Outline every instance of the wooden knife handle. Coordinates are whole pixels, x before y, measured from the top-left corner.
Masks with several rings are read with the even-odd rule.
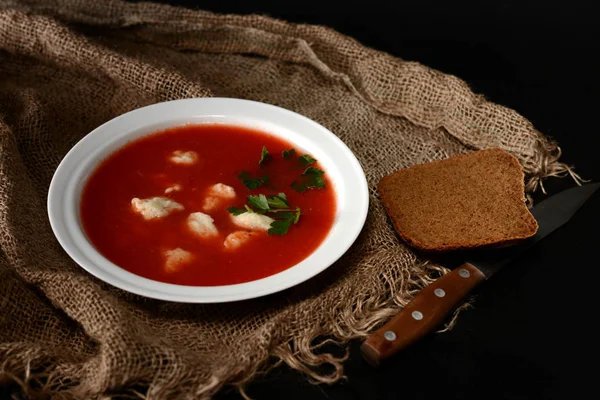
[[[472,264],[465,263],[424,288],[419,294],[385,325],[369,337],[361,346],[361,352],[364,359],[373,366],[378,366],[382,361],[418,340],[441,325],[462,299],[466,297],[472,289],[485,279],[485,275]]]

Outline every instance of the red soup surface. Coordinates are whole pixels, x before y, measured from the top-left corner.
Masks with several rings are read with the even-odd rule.
[[[240,127],[212,124],[184,126],[166,130],[131,142],[104,160],[91,176],[82,192],[81,215],[84,228],[90,240],[100,253],[117,265],[135,274],[154,280],[181,285],[208,286],[235,284],[263,278],[287,269],[309,256],[322,242],[331,228],[336,214],[335,192],[325,170],[323,188],[309,188],[302,192],[293,189],[290,184],[306,178],[300,176],[310,167],[324,170],[317,161],[309,165],[301,150],[284,158],[283,151],[293,148],[292,144],[262,132]],[[254,210],[260,210],[246,198],[260,194],[271,196],[284,193],[290,207],[277,200],[270,208],[279,207],[280,212],[263,214],[280,220],[288,208],[287,221],[300,208],[300,218],[282,235],[267,234],[271,221],[261,220],[262,228],[236,223],[229,207],[243,208],[247,204]],[[268,176],[269,182],[250,190],[238,176],[245,170],[251,178]],[[271,157],[259,167],[263,147],[267,149]],[[190,226],[190,213],[200,218]],[[263,218],[256,212],[253,217]]]

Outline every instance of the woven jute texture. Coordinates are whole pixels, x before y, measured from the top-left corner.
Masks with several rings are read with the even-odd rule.
[[[148,3],[72,0],[22,1],[0,0],[0,323],[0,384],[12,383],[31,394],[42,393],[54,398],[99,398],[128,395],[157,399],[208,399],[226,386],[241,386],[274,365],[285,363],[319,382],[337,382],[343,375],[344,358],[322,351],[323,337],[345,346],[352,339],[364,338],[433,280],[449,271],[410,250],[398,239],[373,188],[382,176],[404,167],[485,148],[500,147],[516,156],[526,171],[526,190],[531,193],[546,176],[564,173],[569,169],[558,161],[560,150],[517,113],[474,94],[462,80],[363,46],[356,41],[325,27],[293,24],[261,16],[220,15]],[[165,100],[207,96],[236,97],[271,103],[298,112],[326,126],[348,145],[364,167],[371,190],[368,220],[358,240],[342,259],[318,276],[290,290],[254,300],[214,305],[177,304],[144,298],[121,291],[92,277],[65,254],[52,234],[46,212],[46,195],[52,175],[62,158],[76,142],[100,124],[133,109]]]

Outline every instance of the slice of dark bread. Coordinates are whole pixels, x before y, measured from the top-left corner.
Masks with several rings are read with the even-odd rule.
[[[383,177],[377,186],[381,199],[394,226],[401,238],[414,248],[426,251],[443,251],[512,244],[532,236],[537,232],[538,224],[526,206],[524,192],[524,172],[517,159],[502,149],[487,149],[434,162],[412,166]]]

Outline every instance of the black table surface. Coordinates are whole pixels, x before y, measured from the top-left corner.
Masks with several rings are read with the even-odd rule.
[[[456,327],[447,333],[431,335],[376,370],[360,358],[358,342],[352,344],[350,358],[345,364],[347,381],[331,386],[309,384],[305,377],[284,367],[256,380],[247,390],[252,398],[329,399],[577,399],[594,387],[597,349],[595,322],[597,300],[600,295],[597,226],[600,221],[600,196],[598,192],[571,221],[477,289],[474,307],[462,313]],[[600,182],[597,114],[600,64],[597,60],[599,35],[591,2],[498,1],[494,2],[371,1],[338,3],[334,6],[325,1],[244,1],[240,2],[164,0],[172,4],[224,13],[264,14],[294,22],[326,25],[355,38],[364,44],[407,60],[417,61],[465,80],[474,91],[497,103],[513,108],[531,121],[537,129],[558,141],[563,151],[563,161],[575,166],[581,177]],[[549,194],[574,185],[572,180],[551,178],[544,182]],[[222,399],[240,399],[234,391],[217,396]]]
[[[305,377],[283,366],[247,387],[252,398],[326,399],[577,399],[594,387],[597,364],[597,331],[594,324],[600,294],[597,227],[600,220],[600,196],[598,192],[571,221],[477,289],[474,308],[463,312],[455,328],[450,332],[429,336],[376,370],[368,365],[359,356],[359,342],[352,343],[350,357],[345,364],[347,381],[331,386],[309,384]],[[355,38],[364,44],[407,60],[417,61],[465,80],[474,91],[497,103],[513,108],[531,121],[537,129],[558,141],[563,151],[563,161],[575,166],[581,177],[600,182],[597,114],[600,64],[597,59],[599,37],[591,2],[498,1],[494,2],[368,1],[331,4],[325,1],[228,1],[161,0],[166,3],[223,13],[264,14],[294,22],[326,25]],[[551,178],[545,182],[548,192],[552,193],[574,185],[572,180]],[[222,399],[241,399],[234,391],[217,396]]]

